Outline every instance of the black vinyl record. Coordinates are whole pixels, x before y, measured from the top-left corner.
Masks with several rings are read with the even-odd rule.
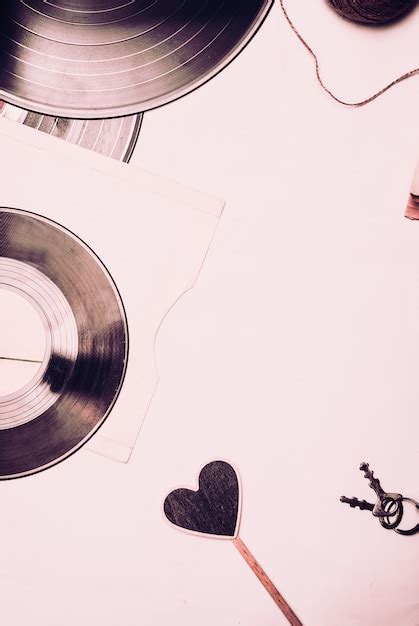
[[[29,110],[62,117],[101,118],[134,114],[169,102],[189,92],[206,81],[228,64],[256,32],[271,7],[273,0],[135,0],[120,3],[113,0],[14,0],[0,4],[0,97],[11,103]]]
[[[22,387],[0,397],[0,480],[28,475],[49,467],[73,453],[83,445],[105,420],[118,396],[125,374],[128,351],[128,333],[125,312],[117,289],[106,269],[90,248],[66,229],[45,218],[18,210],[0,208],[0,287],[18,294],[34,308],[42,321],[46,338],[44,355],[36,372]]]
[[[56,117],[35,113],[0,101],[0,117],[11,120],[85,148],[124,162],[129,162],[135,147],[137,143],[142,121],[142,114],[117,118],[94,120],[86,120]]]

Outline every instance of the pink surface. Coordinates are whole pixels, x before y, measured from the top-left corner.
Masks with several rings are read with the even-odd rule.
[[[368,512],[352,510],[338,501],[342,494],[370,499],[372,494],[358,469],[360,461],[369,461],[386,489],[418,497],[419,385],[419,230],[403,213],[417,155],[417,78],[406,82],[362,110],[348,110],[330,101],[314,80],[312,64],[276,8],[252,44],[225,72],[186,99],[146,115],[134,163],[227,199],[227,205],[196,288],[174,307],[158,334],[155,351],[161,382],[129,465],[120,465],[83,451],[55,469],[27,480],[2,484],[1,532],[4,539],[1,559],[2,617],[7,626],[69,626],[91,624],[106,626],[270,626],[287,623],[229,542],[208,541],[171,531],[160,512],[164,497],[174,484],[189,484],[192,470],[210,458],[229,458],[240,470],[244,492],[241,534],[306,626],[416,626],[418,622],[419,537],[405,538],[383,530]],[[380,33],[346,24],[318,0],[289,0],[289,7],[321,53],[331,85],[345,97],[362,98],[417,60],[417,22],[414,16]]]

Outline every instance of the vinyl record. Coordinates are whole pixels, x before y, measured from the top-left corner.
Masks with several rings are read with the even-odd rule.
[[[85,443],[102,423],[110,411],[120,391],[126,368],[128,349],[128,331],[123,305],[114,282],[101,262],[86,245],[63,227],[37,215],[12,209],[0,208],[0,292],[5,289],[22,298],[34,309],[41,319],[45,333],[45,350],[42,361],[33,376],[25,385],[11,393],[0,396],[0,479],[24,476],[46,468],[67,457]],[[3,337],[8,333],[8,328],[2,328]]]
[[[111,0],[14,0],[0,4],[0,96],[9,102],[30,110],[63,117],[100,118],[133,114],[164,104],[185,94],[203,83],[228,64],[250,39],[268,13],[274,0],[133,0],[126,2]]]
[[[118,160],[126,162],[130,160],[138,139],[142,120],[142,114],[113,119],[87,120],[54,117],[27,111],[18,107],[0,101],[0,116],[12,120],[83,147]]]

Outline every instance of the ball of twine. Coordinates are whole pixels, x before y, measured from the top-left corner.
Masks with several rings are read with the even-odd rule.
[[[397,20],[414,8],[417,4],[417,0],[329,0],[329,2],[336,11],[344,18],[350,21],[363,24],[376,25],[386,24],[386,23]]]
[[[317,80],[324,91],[335,101],[345,106],[352,107],[359,107],[370,103],[398,84],[414,76],[419,75],[419,67],[412,69],[397,77],[377,92],[365,99],[353,102],[348,102],[337,97],[327,86],[323,80],[320,71],[320,64],[317,55],[299,31],[289,15],[284,3],[285,0],[278,0],[282,11],[289,25],[302,44],[314,60]],[[371,6],[385,5],[394,7],[403,4],[407,10],[411,9],[417,4],[417,0],[406,2],[402,2],[399,0],[375,1],[369,0],[363,3],[364,8],[367,4]],[[334,5],[337,10],[337,5],[342,6],[356,6],[360,6],[360,0],[328,0]],[[390,19],[380,21],[382,22],[367,22],[375,24],[383,24]],[[395,19],[395,10],[391,19]],[[402,15],[399,11],[398,18]]]

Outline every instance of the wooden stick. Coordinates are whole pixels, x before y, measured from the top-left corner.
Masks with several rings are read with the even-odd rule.
[[[293,611],[289,605],[270,579],[266,573],[249,550],[240,537],[238,537],[232,540],[236,548],[263,585],[289,622],[293,626],[303,626],[303,624]]]

